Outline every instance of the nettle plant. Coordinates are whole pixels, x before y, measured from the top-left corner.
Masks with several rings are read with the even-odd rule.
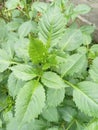
[[[91,44],[92,42],[91,34],[95,31],[93,26],[86,25],[79,28],[76,24],[75,20],[79,14],[84,14],[90,12],[90,7],[84,4],[76,6],[76,7],[67,0],[61,0],[53,1],[52,3],[34,2],[22,0],[23,1],[15,0],[8,0],[5,4],[0,13],[0,78],[0,130],[98,130],[98,44]]]

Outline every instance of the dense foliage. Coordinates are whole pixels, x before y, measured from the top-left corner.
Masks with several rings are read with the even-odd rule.
[[[90,7],[84,4],[75,6],[67,0],[57,0],[50,3],[37,2],[33,2],[29,0],[8,0],[4,3],[1,2],[0,13],[0,130],[66,130],[98,130],[98,45],[92,43],[92,34],[95,27],[87,25],[80,27],[76,24],[76,19],[79,14],[84,14],[90,12]]]

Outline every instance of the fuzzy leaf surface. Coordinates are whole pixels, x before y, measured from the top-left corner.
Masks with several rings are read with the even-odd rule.
[[[6,51],[2,49],[0,49],[0,72],[3,72],[4,71],[9,67],[10,63],[10,58]]]
[[[44,62],[44,60],[47,54],[47,49],[46,48],[40,40],[36,39],[30,38],[29,52],[29,55],[33,63],[39,63]]]
[[[31,66],[23,64],[19,64],[21,65],[18,65],[11,67],[11,69],[16,77],[19,79],[26,81],[30,80],[36,77],[37,76],[34,72],[34,71]]]
[[[85,81],[78,83],[78,87],[75,87],[73,94],[73,98],[75,102],[77,107],[83,112],[89,116],[96,117],[98,118],[98,84],[88,81]]]
[[[98,83],[98,57],[97,57],[94,59],[89,71],[90,76],[93,80],[94,81]]]
[[[60,11],[59,8],[55,7],[54,8],[52,7],[44,14],[39,23],[39,32],[38,36],[39,34],[39,39],[45,43],[45,44],[48,43],[53,45],[53,44],[57,43],[58,39],[61,37],[64,30],[65,22],[66,24],[64,17]]]
[[[60,76],[53,72],[49,71],[48,72],[44,72],[42,78],[42,83],[46,86],[50,88],[58,89],[68,87],[64,82]]]
[[[62,37],[59,43],[59,45],[62,50],[71,51],[75,50],[76,49],[82,44],[83,40],[81,31],[78,29],[67,29],[65,32],[65,33]]]
[[[76,73],[80,73],[84,71],[82,70],[85,70],[87,66],[87,60],[85,55],[83,54],[75,54],[71,55],[71,56],[67,58],[66,62],[62,65],[61,72],[62,76],[67,75],[72,75]]]
[[[23,87],[25,82],[16,78],[13,73],[11,73],[8,80],[8,87],[9,93],[14,99],[18,93],[21,87],[22,88]]]
[[[19,121],[17,122],[24,123],[29,122],[33,119],[37,117],[41,112],[43,107],[44,107],[45,103],[44,104],[45,100],[45,94],[43,86],[37,81],[33,80],[34,81],[31,81],[25,84],[25,85],[20,91],[17,97],[16,102],[16,115],[15,113],[16,119]]]
[[[65,95],[65,88],[57,89],[53,89],[49,88],[47,91],[47,105],[50,106],[54,106],[54,107],[59,105],[63,100]]]
[[[53,122],[58,122],[59,118],[59,115],[56,107],[48,107],[44,109],[42,113],[42,115],[44,118],[45,119],[48,121]]]

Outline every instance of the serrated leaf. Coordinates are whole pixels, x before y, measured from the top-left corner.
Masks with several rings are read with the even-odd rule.
[[[81,31],[78,29],[67,29],[65,32],[65,33],[61,39],[59,43],[59,47],[63,50],[70,51],[72,51],[76,49],[83,43],[83,39]]]
[[[66,22],[64,17],[60,11],[59,8],[55,7],[51,7],[42,17],[39,23],[39,32],[38,36],[39,34],[39,39],[45,44],[47,43],[53,45],[57,43],[60,37],[61,37],[64,30],[64,29]]]
[[[42,130],[46,128],[48,123],[42,120],[36,120],[38,119],[33,120],[29,123],[26,123],[21,126],[21,128],[19,128],[19,124],[16,119],[17,118],[12,118],[14,119],[11,119],[9,123],[7,125],[7,130]]]
[[[62,76],[66,75],[64,76],[70,75],[71,76],[76,73],[80,73],[84,71],[82,70],[85,70],[87,66],[87,60],[85,55],[83,54],[74,54],[70,56],[69,56],[66,61],[62,66],[61,71]]]
[[[16,96],[20,90],[20,88],[22,88],[23,87],[25,82],[23,82],[23,81],[16,78],[13,73],[11,73],[8,79],[8,90],[10,95],[15,99]]]
[[[12,67],[11,68],[11,69],[16,77],[19,79],[26,81],[30,80],[36,77],[37,76],[31,66],[24,64],[18,64],[20,65],[16,65]]]
[[[36,39],[30,38],[29,52],[29,55],[33,63],[40,63],[44,62],[47,55],[47,49],[46,48],[40,40]]]
[[[75,102],[77,107],[83,112],[89,116],[96,117],[98,117],[98,84],[88,81],[85,81],[78,83],[77,87],[78,86],[77,88],[76,86],[73,92],[73,98]]]
[[[41,112],[43,107],[44,107],[45,103],[44,104],[45,100],[45,94],[43,86],[37,81],[33,80],[34,81],[31,81],[25,84],[25,85],[20,91],[17,97],[16,102],[16,111],[15,115],[18,121],[19,122],[21,123],[19,124],[29,122],[33,119],[37,117]]]
[[[66,85],[60,76],[53,72],[49,71],[48,72],[44,72],[41,79],[42,83],[46,86],[50,88],[59,89],[64,88],[69,86],[67,85]]]
[[[90,76],[93,80],[94,81],[98,83],[98,57],[96,57],[93,61],[93,63],[90,68],[89,72]]]
[[[50,89],[50,87],[47,91],[47,105],[49,106],[53,106],[53,107],[57,106],[63,101],[65,94],[65,89],[64,88],[58,89]]]
[[[26,36],[31,32],[35,30],[35,27],[37,30],[37,27],[35,23],[31,21],[27,21],[23,23],[22,23],[18,30],[18,33],[20,37],[25,37]]]
[[[9,67],[10,63],[10,58],[6,51],[2,49],[0,49],[0,72],[3,72]]]
[[[47,120],[47,121],[54,122],[58,122],[59,118],[59,115],[56,107],[48,107],[44,109],[42,113],[43,118]]]

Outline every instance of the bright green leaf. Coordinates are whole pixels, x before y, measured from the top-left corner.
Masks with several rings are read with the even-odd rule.
[[[40,63],[44,62],[47,55],[47,49],[46,48],[40,40],[36,39],[30,38],[29,52],[29,55],[33,63]]]

